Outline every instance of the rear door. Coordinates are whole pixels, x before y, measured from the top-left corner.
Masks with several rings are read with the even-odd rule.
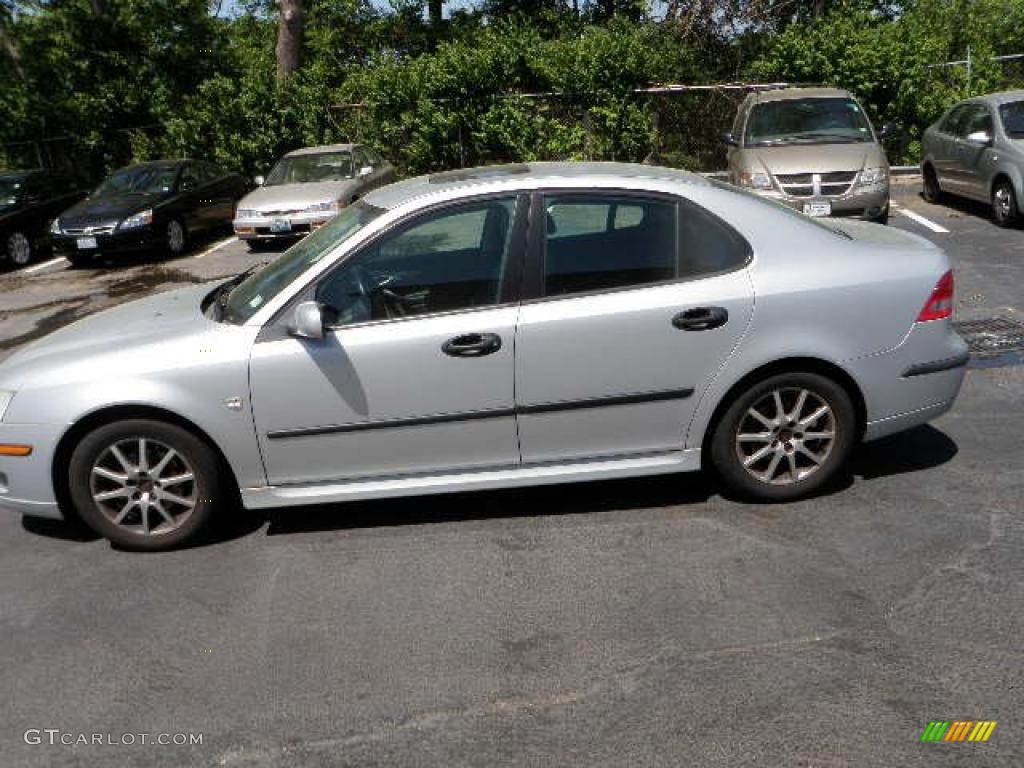
[[[545,222],[544,228],[531,226],[531,245],[524,290],[531,298],[522,304],[516,338],[516,402],[523,464],[681,451],[686,427],[701,391],[727,358],[748,323],[754,298],[745,267],[751,253],[746,242],[721,220],[693,204],[674,197],[614,191],[572,192],[536,195],[530,222]]]

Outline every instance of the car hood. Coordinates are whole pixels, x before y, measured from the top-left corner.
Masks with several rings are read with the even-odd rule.
[[[100,223],[114,222],[135,213],[152,207],[168,197],[167,193],[152,193],[150,194],[130,194],[108,195],[86,198],[61,214],[60,221],[63,228]]]
[[[190,340],[216,330],[222,326],[204,316],[201,305],[204,297],[215,287],[216,283],[204,283],[132,301],[78,320],[17,351],[0,364],[0,388],[16,389],[44,378],[78,379],[82,368],[87,366],[98,373],[108,376],[116,359],[125,360],[123,371],[127,374],[144,362],[147,347],[161,348],[165,353],[179,342]]]
[[[347,199],[358,186],[358,181],[354,179],[349,180],[295,184],[263,186],[246,195],[238,204],[238,208],[256,210],[261,212],[276,211],[292,211],[302,209],[312,204],[334,200]]]
[[[879,145],[873,142],[860,143],[810,144],[745,148],[743,152],[745,164],[754,171],[766,171],[772,174],[822,173],[841,171],[859,171],[866,167],[887,166],[885,156]]]

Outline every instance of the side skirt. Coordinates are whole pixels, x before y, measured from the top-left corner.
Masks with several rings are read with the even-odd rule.
[[[644,476],[700,470],[700,449],[687,450],[620,457],[609,457],[563,463],[549,463],[509,468],[448,474],[383,477],[327,483],[242,488],[241,493],[243,505],[249,509],[256,509],[393,497],[448,493]]]

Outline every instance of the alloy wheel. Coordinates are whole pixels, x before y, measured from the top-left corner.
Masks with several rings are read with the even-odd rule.
[[[90,489],[94,503],[101,513],[113,523],[137,534],[150,535],[166,534],[181,527],[192,514],[198,504],[195,471],[186,457],[166,444],[152,438],[132,437],[114,442],[101,452],[91,468]]]
[[[22,266],[26,264],[30,261],[32,252],[31,242],[25,234],[21,232],[15,232],[8,237],[7,250],[8,256],[12,263],[18,266]]]
[[[735,449],[743,469],[758,481],[773,485],[788,485],[802,481],[817,472],[827,459],[836,440],[837,421],[831,406],[819,395],[807,388],[777,388],[767,393],[753,404],[740,420],[735,437]]]
[[[1012,217],[1013,200],[1011,190],[1004,184],[997,187],[993,194],[993,208],[997,221],[1005,221]]]
[[[176,220],[171,220],[167,226],[167,245],[171,253],[176,254],[181,253],[184,248],[185,232],[180,222]]]

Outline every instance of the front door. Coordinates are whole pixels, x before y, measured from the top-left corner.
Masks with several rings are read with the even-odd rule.
[[[274,485],[445,473],[486,468],[514,468],[519,462],[514,405],[514,339],[523,224],[528,203],[513,196],[462,203],[426,213],[381,237],[341,263],[306,293],[320,303],[331,325],[323,340],[305,340],[274,332],[253,346],[250,379],[255,422],[270,483]]]
[[[516,396],[523,464],[647,454],[682,450],[687,423],[704,387],[720,368],[748,325],[754,297],[745,267],[750,247],[727,225],[699,207],[677,199],[612,192],[545,196],[538,218],[546,218],[546,235],[535,239],[531,258],[536,298],[523,302],[516,339]],[[544,254],[535,254],[540,239]]]

